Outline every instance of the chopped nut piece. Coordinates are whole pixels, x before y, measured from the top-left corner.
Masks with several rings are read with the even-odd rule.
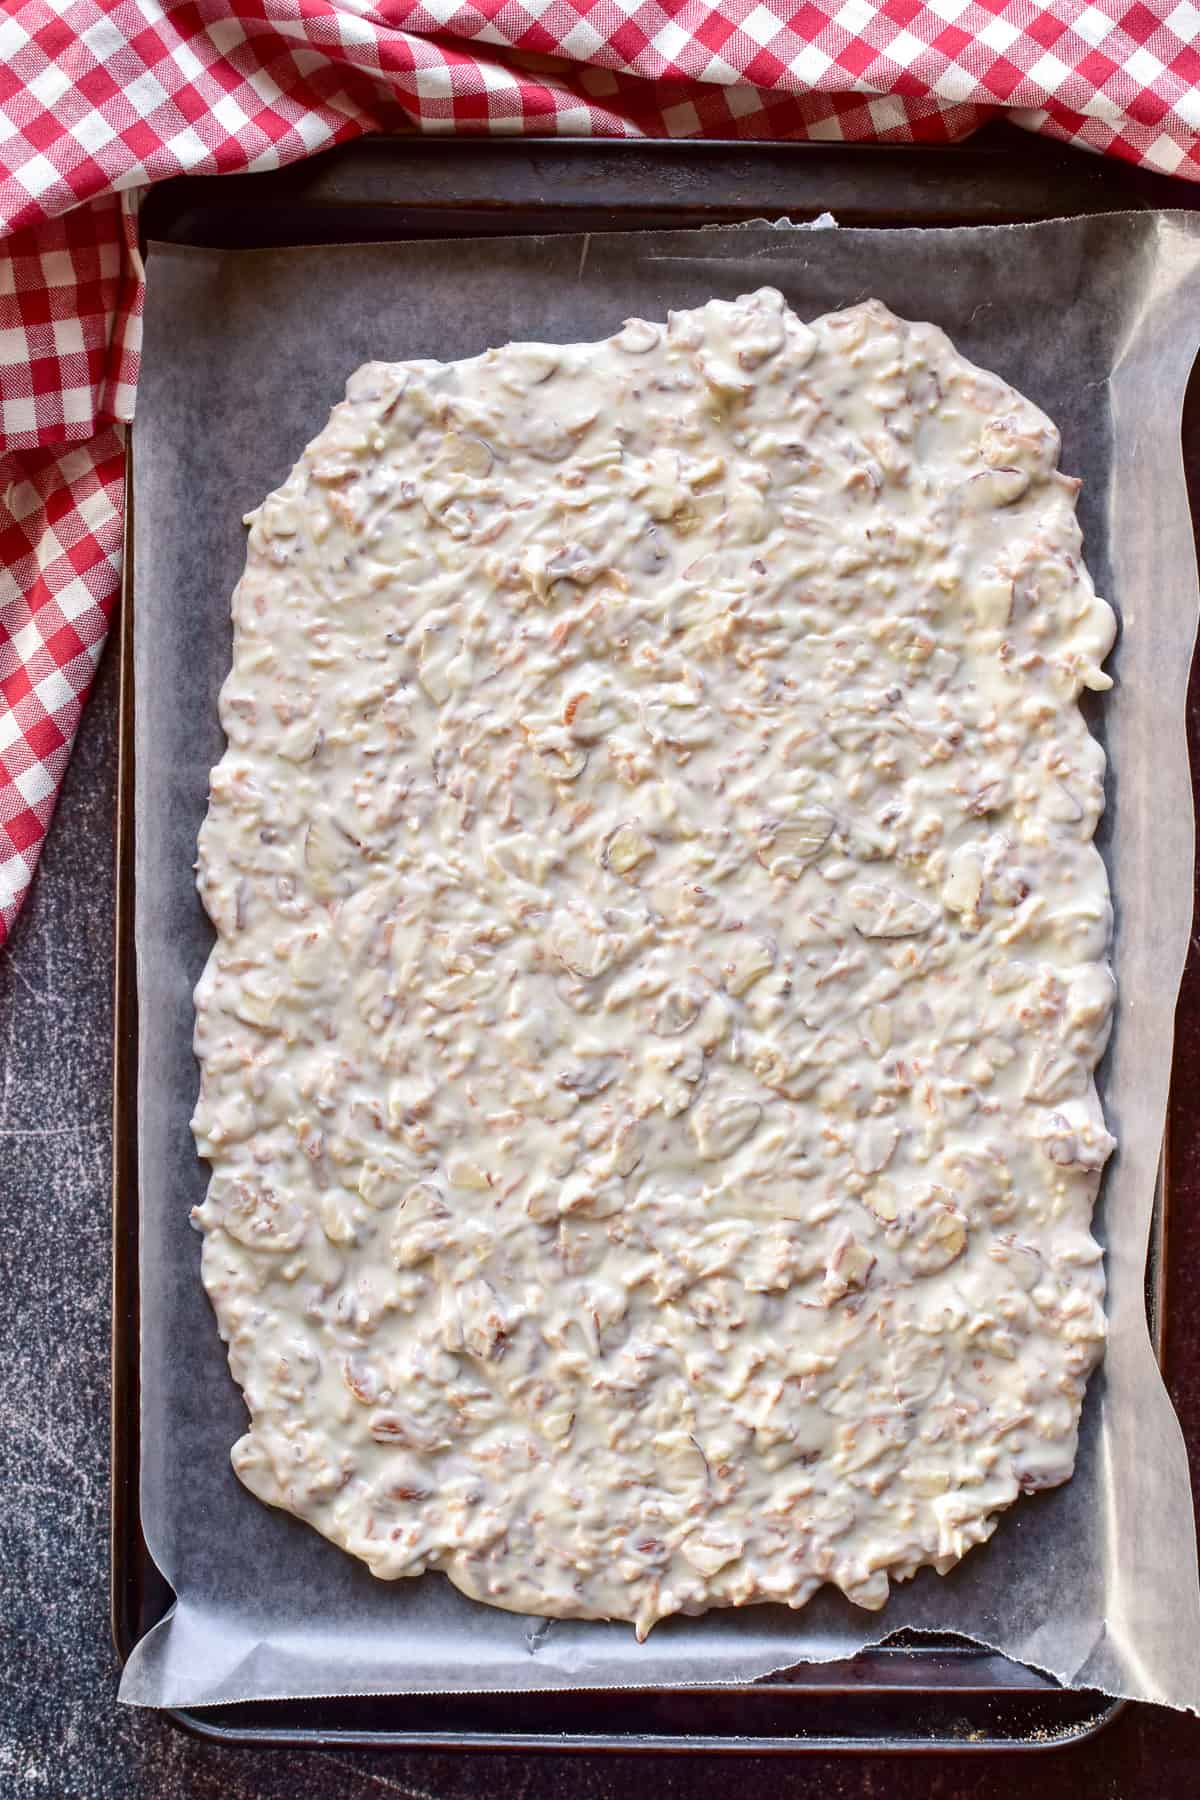
[[[978,923],[979,910],[983,889],[983,875],[982,864],[977,848],[968,846],[957,852],[951,862],[950,871],[942,890],[942,899],[946,909],[959,913],[966,922]]]
[[[846,1234],[836,1245],[830,1258],[822,1286],[822,1297],[827,1304],[843,1296],[851,1289],[865,1287],[877,1259],[850,1234]]]

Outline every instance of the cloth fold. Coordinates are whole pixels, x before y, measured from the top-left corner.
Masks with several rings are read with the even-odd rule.
[[[180,172],[231,173],[275,168],[370,131],[952,143],[1000,112],[1020,126],[1168,174],[1200,180],[1200,12],[1191,0],[1034,4],[1029,0],[804,0],[679,0],[377,0],[187,0],[9,0],[0,23],[0,578],[0,944],[29,886],[120,585],[124,423],[132,419],[140,340],[142,273],[136,250],[136,192]]]

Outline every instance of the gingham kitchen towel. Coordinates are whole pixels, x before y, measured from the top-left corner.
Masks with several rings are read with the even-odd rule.
[[[1192,3],[1031,5],[1027,0],[844,1],[692,0],[425,0],[252,0],[160,5],[149,0],[0,0],[0,358],[0,943],[30,883],[116,599],[121,551],[123,436],[136,389],[141,291],[132,196],[147,183],[184,171],[219,173],[272,168],[374,130],[947,142],[964,136],[1002,107],[1018,125],[1173,174],[1200,180],[1200,12]]]

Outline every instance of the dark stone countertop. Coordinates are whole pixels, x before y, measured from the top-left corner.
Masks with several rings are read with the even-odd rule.
[[[1099,1736],[1077,1749],[1038,1756],[755,1760],[526,1757],[259,1752],[219,1748],[187,1738],[158,1716],[117,1707],[118,1663],[109,1635],[107,1585],[110,1123],[116,659],[108,656],[89,708],[33,895],[0,962],[0,1295],[6,1342],[0,1396],[0,1800],[112,1800],[208,1797],[218,1800],[342,1800],[371,1794],[438,1797],[549,1794],[556,1800],[602,1800],[652,1786],[664,1795],[726,1800],[759,1781],[798,1796],[1008,1800],[1023,1785],[1043,1778],[1059,1800],[1179,1800],[1196,1792],[1200,1721],[1131,1705]],[[1183,1006],[1172,1122],[1174,1177],[1167,1361],[1169,1381],[1197,1466],[1200,1422],[1200,1121],[1191,1099],[1200,1057],[1200,956],[1195,949]],[[1193,720],[1200,718],[1200,684],[1194,684]]]

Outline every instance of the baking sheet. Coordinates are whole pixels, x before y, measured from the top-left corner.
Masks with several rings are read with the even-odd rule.
[[[179,1598],[170,1615],[139,1643],[125,1669],[120,1698],[135,1705],[192,1706],[264,1698],[747,1681],[805,1660],[838,1659],[905,1626],[964,1633],[1076,1685],[1200,1710],[1200,1595],[1186,1454],[1145,1326],[1144,1265],[1170,1068],[1173,1009],[1192,917],[1193,826],[1183,707],[1197,608],[1195,557],[1179,445],[1182,396],[1200,334],[1200,311],[1186,289],[1200,268],[1200,215],[1134,213],[1014,227],[802,233],[761,226],[682,232],[241,252],[152,247],[135,447],[136,934],[140,1020],[138,1119],[141,1192],[142,1522],[150,1551]],[[233,1477],[227,1455],[245,1420],[199,1277],[199,1242],[187,1219],[207,1180],[187,1129],[196,1090],[191,995],[212,941],[191,877],[210,768],[223,751],[215,698],[230,661],[228,599],[245,560],[241,515],[280,482],[363,360],[469,356],[508,339],[586,340],[612,333],[631,312],[651,317],[767,284],[778,286],[802,317],[876,295],[900,313],[942,324],[964,353],[1008,378],[1060,424],[1064,469],[1086,480],[1080,507],[1088,566],[1121,617],[1114,690],[1095,711],[1110,756],[1109,803],[1100,838],[1113,874],[1119,1007],[1099,1087],[1120,1148],[1104,1180],[1096,1226],[1108,1249],[1110,1348],[1088,1392],[1075,1479],[1004,1513],[994,1537],[944,1580],[926,1570],[871,1615],[826,1590],[800,1614],[768,1606],[665,1622],[639,1647],[629,1626],[519,1618],[467,1601],[441,1575],[384,1584],[301,1522],[258,1504]]]

